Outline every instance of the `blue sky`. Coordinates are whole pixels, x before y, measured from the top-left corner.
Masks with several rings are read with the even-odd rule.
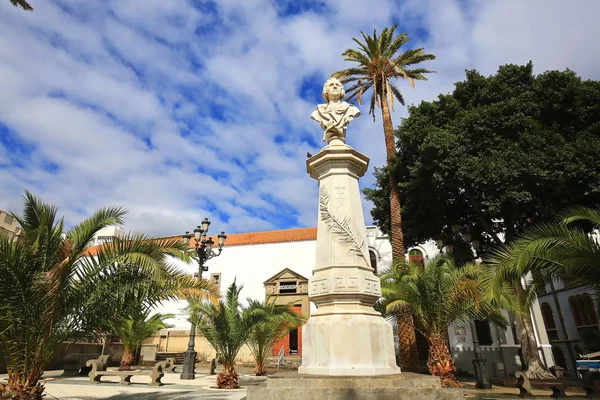
[[[340,55],[345,48],[354,47],[351,38],[395,23],[413,39],[406,48],[422,47],[438,56],[428,67],[440,71],[427,82],[418,82],[416,90],[400,82],[407,103],[433,99],[440,93],[452,90],[452,83],[464,79],[464,69],[476,69],[492,75],[500,64],[533,61],[537,71],[571,68],[585,78],[600,79],[600,47],[595,43],[600,27],[595,19],[600,13],[600,2],[579,0],[566,7],[564,1],[478,0],[341,1],[195,0],[30,0],[36,11],[29,14],[0,0],[0,208],[19,210],[25,188],[60,207],[68,223],[76,222],[101,206],[120,204],[130,209],[126,228],[154,235],[179,234],[209,216],[214,227],[231,233],[316,225],[317,214],[317,185],[305,172],[306,151],[316,154],[322,145],[320,127],[308,118],[319,99],[323,81],[332,73],[347,66]],[[361,183],[362,187],[373,185],[372,169],[385,163],[384,146],[380,117],[374,124],[364,109],[362,117],[354,121],[348,131],[348,143],[371,158],[371,168]],[[407,111],[399,106],[393,116],[396,125]],[[370,203],[364,202],[365,217],[370,223]]]

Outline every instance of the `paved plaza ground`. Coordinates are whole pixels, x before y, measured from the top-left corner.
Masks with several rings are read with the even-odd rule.
[[[126,386],[118,384],[119,379],[115,377],[102,377],[103,383],[99,384],[90,384],[88,376],[62,376],[62,370],[46,372],[46,400],[94,400],[98,399],[125,400],[185,400],[204,399],[227,400],[242,400],[246,395],[246,390],[219,390],[210,388],[215,385],[215,376],[208,376],[208,368],[199,368],[196,380],[181,380],[178,373],[165,373],[163,380],[164,386],[158,387],[150,387],[144,384],[150,380],[146,377],[132,377],[132,385]],[[490,390],[477,390],[473,381],[465,379],[462,384],[468,399],[486,400],[501,399],[521,399],[517,396],[518,388],[496,386]],[[252,368],[240,367],[240,383],[244,386],[260,384],[265,379],[252,376]],[[567,391],[570,399],[584,399],[584,392],[571,389]],[[533,393],[539,398],[549,399],[550,392],[545,390],[534,390]],[[272,374],[276,376],[296,376],[296,371],[283,370]],[[6,375],[0,375],[0,379],[6,378]]]

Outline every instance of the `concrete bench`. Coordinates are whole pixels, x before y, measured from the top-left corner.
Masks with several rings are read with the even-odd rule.
[[[600,399],[600,376],[596,375],[584,375],[582,379],[574,378],[566,378],[545,380],[531,379],[527,378],[524,373],[519,371],[515,375],[517,379],[516,387],[520,389],[519,397],[533,397],[531,390],[533,388],[550,388],[552,391],[551,397],[556,398],[566,398],[565,388],[582,388],[586,393],[584,397]]]
[[[531,391],[532,388],[548,388],[552,390],[551,397],[556,398],[563,398],[567,397],[565,393],[565,386],[560,380],[556,379],[543,380],[533,379],[529,379],[523,371],[518,371],[514,374],[517,379],[516,387],[520,390],[519,397],[534,397]]]
[[[156,363],[151,371],[112,371],[102,370],[102,365],[100,361],[96,359],[92,360],[88,360],[86,364],[91,369],[88,375],[90,379],[90,383],[97,384],[101,383],[101,376],[116,376],[120,377],[120,384],[129,385],[131,384],[131,378],[134,376],[149,376],[150,378],[149,386],[162,386],[161,380],[164,375],[163,369],[167,368],[171,365],[166,361]]]
[[[180,372],[184,364],[175,364],[175,358],[167,358],[166,361],[169,365],[166,369],[169,372],[173,373],[178,372],[175,370],[179,369]],[[199,362],[195,362],[195,369],[199,367],[203,364]]]
[[[63,367],[64,373],[65,375],[72,374],[79,374],[80,372],[85,366],[86,361],[93,357],[99,357],[96,359],[101,361],[101,357],[110,357],[106,355],[102,356],[97,354],[89,353],[73,353],[69,354],[66,354],[63,359],[64,362]],[[106,360],[103,363],[105,370],[106,366]],[[85,374],[88,372],[84,370]]]

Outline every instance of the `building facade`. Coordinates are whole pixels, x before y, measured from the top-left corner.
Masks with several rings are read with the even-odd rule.
[[[0,235],[6,235],[9,239],[13,240],[19,237],[21,233],[22,229],[18,224],[16,220],[11,214],[6,211],[0,210]]]

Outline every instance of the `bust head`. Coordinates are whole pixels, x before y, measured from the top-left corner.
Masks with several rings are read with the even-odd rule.
[[[323,97],[325,101],[329,102],[329,97],[330,93],[335,94],[339,93],[339,100],[343,99],[345,96],[345,91],[341,82],[337,78],[331,77],[325,83],[323,87],[322,93],[322,97]]]

